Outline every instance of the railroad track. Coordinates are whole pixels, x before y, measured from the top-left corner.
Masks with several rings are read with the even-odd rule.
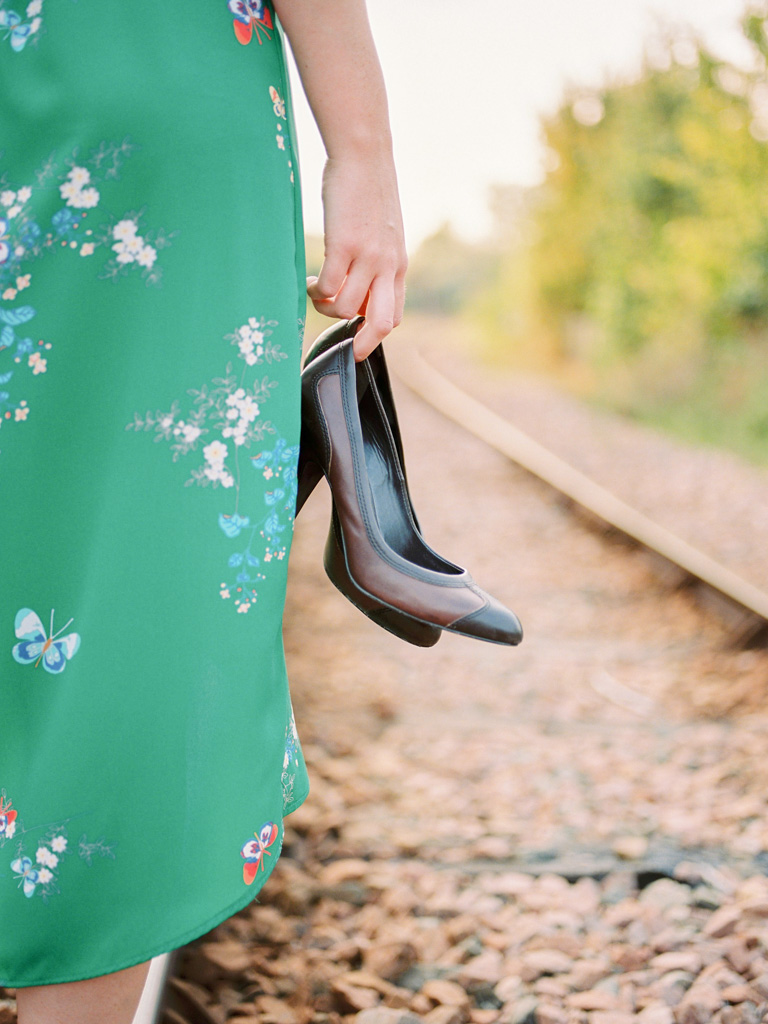
[[[668,567],[673,567],[675,583],[695,588],[706,602],[731,623],[733,645],[740,647],[768,646],[768,591],[764,591],[634,508],[575,468],[456,385],[431,365],[412,347],[398,349],[392,368],[401,382],[432,407],[546,484],[597,523],[651,553],[667,569],[663,574],[669,579]]]
[[[398,349],[389,362],[399,381],[423,401],[551,488],[554,492],[600,528],[648,551],[661,568],[661,576],[679,586],[687,586],[730,623],[733,646],[752,647],[768,645],[768,594],[634,508],[578,470],[449,380],[412,347]],[[145,990],[133,1024],[215,1024],[213,1017],[174,973],[181,951],[154,958]]]

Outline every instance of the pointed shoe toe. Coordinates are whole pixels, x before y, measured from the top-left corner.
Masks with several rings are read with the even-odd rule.
[[[422,642],[404,635],[408,621],[438,630],[445,629],[493,642],[515,645],[522,639],[518,620],[480,589],[466,570],[443,558],[426,543],[417,526],[402,462],[400,437],[393,437],[393,418],[387,411],[368,360],[355,363],[351,336],[322,352],[302,372],[302,423],[306,426],[305,449],[307,460],[319,466],[328,480],[333,498],[336,529],[329,574],[343,574],[342,592],[376,622],[413,643],[431,647],[431,636],[424,633]]]
[[[523,631],[521,623],[515,614],[495,598],[484,592],[480,591],[488,602],[482,607],[455,621],[446,628],[450,631],[495,643],[515,646],[523,640]]]

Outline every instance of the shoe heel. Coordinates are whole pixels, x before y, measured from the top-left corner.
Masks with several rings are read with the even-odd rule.
[[[297,500],[294,518],[298,515],[305,502],[323,475],[323,470],[307,446],[301,444],[297,469]]]

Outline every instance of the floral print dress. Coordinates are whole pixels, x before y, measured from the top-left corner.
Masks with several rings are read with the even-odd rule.
[[[281,29],[265,0],[210,0],[186,8],[142,0],[124,4],[92,0],[0,0],[0,802],[0,985],[15,987],[73,981],[116,971],[184,944],[248,904],[269,876],[282,848],[284,817],[306,799],[308,782],[286,679],[281,624],[297,487],[300,352],[304,307],[304,253],[295,145]]]

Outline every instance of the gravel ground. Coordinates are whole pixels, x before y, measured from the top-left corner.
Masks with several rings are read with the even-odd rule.
[[[309,799],[287,820],[284,853],[258,901],[185,949],[168,1023],[254,1024],[709,1024],[757,1024],[768,1016],[768,781],[764,653],[729,651],[727,626],[660,581],[642,552],[605,540],[575,518],[541,485],[396,386],[412,494],[425,535],[438,551],[469,568],[479,583],[518,612],[527,632],[522,646],[511,649],[445,634],[434,649],[417,650],[374,626],[335,591],[322,572],[322,548],[330,512],[324,482],[299,516],[291,559],[285,635],[297,720],[312,780]],[[14,1022],[12,993],[5,993],[0,1024]],[[620,460],[638,463],[628,440]],[[552,392],[549,419],[558,419],[558,397]],[[477,388],[479,379],[463,373],[461,384]]]

